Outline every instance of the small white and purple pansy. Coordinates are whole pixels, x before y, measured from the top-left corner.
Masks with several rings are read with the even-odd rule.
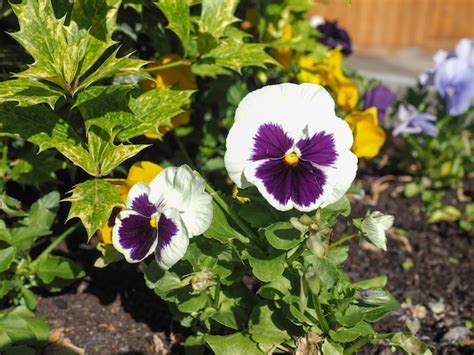
[[[347,123],[335,115],[334,101],[323,87],[313,84],[283,84],[267,86],[248,94],[241,102],[236,110],[235,121],[228,135],[226,145],[225,164],[229,175],[239,188],[243,188],[254,185],[272,206],[283,211],[295,208],[302,211],[311,211],[319,207],[324,207],[339,200],[349,188],[357,172],[357,158],[351,151],[353,136]]]
[[[131,188],[126,201],[126,209],[117,216],[112,235],[113,246],[122,253],[127,261],[133,263],[140,262],[154,252],[158,265],[164,269],[168,269],[184,256],[191,237],[202,234],[209,228],[213,216],[212,199],[210,195],[204,191],[204,181],[186,165],[179,167],[170,167],[165,169],[152,180],[149,185],[138,183]]]

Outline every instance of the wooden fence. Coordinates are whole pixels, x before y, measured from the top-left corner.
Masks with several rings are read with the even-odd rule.
[[[348,30],[353,40],[354,49],[360,53],[389,53],[408,47],[417,47],[431,51],[440,48],[452,48],[459,39],[465,37],[474,38],[474,0],[352,0],[352,7],[348,7],[339,0],[332,0],[328,5],[317,3],[310,15],[318,15],[330,20],[337,19],[341,25]]]

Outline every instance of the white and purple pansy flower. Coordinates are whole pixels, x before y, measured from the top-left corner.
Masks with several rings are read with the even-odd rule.
[[[184,256],[191,237],[201,234],[209,228],[213,216],[212,197],[204,191],[204,181],[187,166],[167,168],[153,179],[149,185],[138,183],[131,188],[126,201],[126,209],[117,216],[112,235],[112,241],[115,248],[124,255],[127,261],[133,263],[140,262],[154,252],[158,265],[164,269],[168,269]]]
[[[268,86],[248,94],[241,102],[236,110],[235,121],[228,135],[226,145],[225,164],[229,175],[239,188],[243,188],[254,185],[273,207],[283,211],[295,208],[302,211],[310,211],[330,204],[340,199],[350,186],[355,176],[357,168],[357,158],[350,150],[353,143],[353,136],[347,123],[336,116],[333,99],[323,87],[313,84],[304,84],[298,85],[288,83]]]

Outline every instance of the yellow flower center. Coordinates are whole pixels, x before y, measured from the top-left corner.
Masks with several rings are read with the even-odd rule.
[[[158,222],[156,218],[157,217],[152,216],[150,219],[149,223],[151,228],[155,229],[156,227],[157,229]]]
[[[447,91],[448,96],[453,96],[455,92],[455,89],[452,87],[448,87],[446,91]]]
[[[294,165],[298,163],[300,159],[299,155],[295,152],[292,152],[285,154],[284,159],[285,162],[290,165]]]

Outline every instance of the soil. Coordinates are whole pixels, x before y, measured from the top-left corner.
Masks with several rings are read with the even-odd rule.
[[[363,215],[368,205],[374,210],[379,210],[396,216],[395,226],[389,233],[387,252],[376,250],[366,243],[352,245],[350,257],[346,265],[352,280],[387,274],[389,280],[387,287],[402,304],[402,309],[381,321],[377,329],[383,332],[404,329],[406,319],[419,323],[418,337],[429,344],[435,354],[472,354],[474,350],[472,345],[473,333],[466,334],[465,321],[474,319],[474,291],[472,285],[474,266],[474,239],[461,230],[456,223],[426,224],[419,199],[400,197],[401,183],[394,181],[379,196],[371,194],[353,203],[354,214]],[[37,312],[47,318],[55,335],[59,335],[76,346],[84,349],[86,354],[154,354],[183,353],[182,343],[188,332],[172,321],[166,305],[145,286],[142,273],[136,266],[123,263],[113,264],[107,269],[97,269],[92,266],[97,255],[92,245],[68,245],[70,257],[80,259],[87,270],[87,278],[60,294],[44,294],[39,297]],[[392,354],[388,345],[362,348],[359,354]],[[365,177],[363,186],[369,193],[376,179],[371,177]],[[474,192],[473,181],[467,183],[467,194]],[[464,342],[465,346],[453,345],[458,334],[457,345]],[[407,266],[410,258],[412,266]]]

